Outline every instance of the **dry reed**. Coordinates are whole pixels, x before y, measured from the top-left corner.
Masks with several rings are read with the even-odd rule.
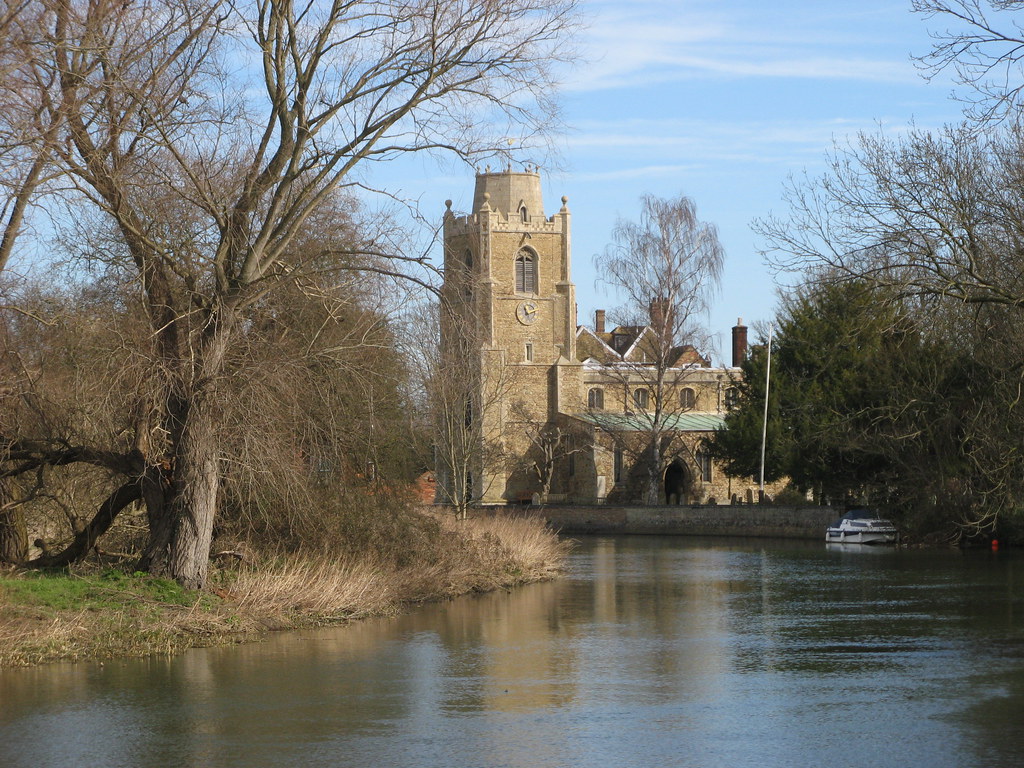
[[[298,557],[261,566],[249,566],[241,569],[229,587],[230,596],[241,610],[283,614],[305,614],[317,617],[348,618],[362,615],[379,614],[392,610],[396,602],[392,584],[384,573],[370,562],[341,558]]]
[[[327,624],[360,617],[395,613],[404,604],[449,598],[460,594],[504,588],[555,576],[569,546],[535,519],[485,517],[463,521],[430,512],[408,512],[411,518],[402,530],[413,534],[404,539],[406,557],[398,557],[395,550],[403,546],[403,538],[386,537],[386,548],[367,547],[363,552],[299,552],[284,557],[252,555],[242,567],[220,571],[210,593],[184,593],[184,602],[163,598],[161,584],[134,576],[106,581],[91,609],[42,607],[29,603],[16,604],[0,599],[0,666],[24,665],[56,660],[172,653],[186,647],[255,639],[268,630]],[[147,585],[155,591],[144,593],[140,590]]]
[[[554,577],[569,546],[534,519],[491,517],[463,521],[427,514],[439,526],[427,558],[423,552],[398,566],[394,557],[383,558],[372,552],[366,555],[308,552],[286,558],[261,558],[240,570],[224,587],[240,610],[293,617],[344,618],[386,613],[405,603],[442,599],[474,591],[486,591]]]

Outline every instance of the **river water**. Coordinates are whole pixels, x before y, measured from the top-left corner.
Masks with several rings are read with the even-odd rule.
[[[343,628],[274,636],[265,643],[191,651],[172,658],[59,665],[0,672],[0,767],[76,768],[304,765],[415,768],[525,768],[721,766],[928,766],[1024,766],[1024,554],[832,549],[823,544],[654,537],[595,537],[581,540],[562,580],[423,608],[398,618],[363,621]]]

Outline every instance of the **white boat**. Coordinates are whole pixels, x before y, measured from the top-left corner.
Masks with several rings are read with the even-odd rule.
[[[863,510],[849,513],[829,527],[826,532],[826,542],[835,543],[866,544],[890,544],[898,541],[898,530],[889,520],[869,516]]]

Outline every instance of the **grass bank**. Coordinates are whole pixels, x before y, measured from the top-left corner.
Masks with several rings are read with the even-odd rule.
[[[172,653],[191,647],[253,640],[272,630],[335,624],[366,616],[393,614],[419,602],[444,599],[476,591],[489,591],[553,577],[558,573],[569,546],[535,520],[488,518],[464,521],[429,516],[430,525],[438,529],[434,547],[416,547],[413,556],[401,558],[361,554],[294,553],[287,556],[250,553],[238,564],[216,567],[206,591],[185,591],[176,582],[90,563],[58,573],[0,571],[0,666],[22,666],[61,660],[95,659]]]

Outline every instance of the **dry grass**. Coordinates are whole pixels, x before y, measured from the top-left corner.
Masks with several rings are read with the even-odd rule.
[[[438,525],[438,531],[428,555],[401,559],[402,565],[395,565],[394,558],[382,558],[373,552],[365,556],[349,554],[327,556],[316,553],[293,555],[288,558],[268,558],[240,569],[223,587],[240,609],[279,616],[304,615],[321,619],[347,618],[392,612],[400,604],[442,599],[476,591],[487,591],[554,577],[569,547],[536,520],[492,517],[461,521],[424,512]]]
[[[0,666],[19,666],[57,660],[175,653],[187,647],[258,639],[265,631],[336,623],[356,618],[397,612],[405,604],[449,598],[470,592],[494,590],[556,576],[569,546],[535,520],[491,517],[463,521],[427,512],[403,524],[416,538],[405,539],[406,555],[396,556],[404,541],[388,537],[385,546],[341,553],[305,552],[286,556],[251,556],[241,568],[217,571],[208,592],[190,593],[165,580],[107,570],[101,573],[41,577],[36,574],[14,574],[0,578]]]
[[[385,613],[394,608],[396,601],[393,584],[379,568],[368,562],[342,559],[292,559],[259,566],[248,566],[241,569],[230,583],[229,596],[240,610],[282,615],[303,614],[323,618],[350,618],[358,616]]]
[[[53,617],[15,615],[2,615],[0,622],[0,666],[24,666],[61,658],[77,658],[85,630],[83,614]]]
[[[569,545],[561,541],[537,520],[517,518],[484,517],[460,521],[450,517],[438,518],[445,543],[438,551],[438,558],[433,562],[416,564],[396,574],[401,581],[399,591],[409,601],[423,601],[447,598],[471,592],[484,592],[550,578],[558,573]]]
[[[531,581],[551,578],[558,574],[571,546],[567,541],[560,539],[537,520],[532,518],[495,516],[465,521],[472,535],[490,538],[497,541],[505,552],[508,565],[522,578]]]

